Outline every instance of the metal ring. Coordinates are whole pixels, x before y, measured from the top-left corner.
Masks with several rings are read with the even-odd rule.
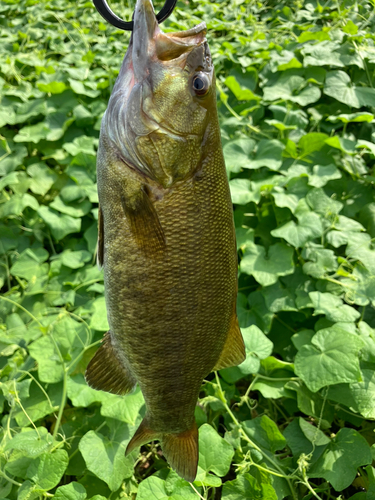
[[[109,6],[106,0],[93,0],[94,5],[102,17],[112,25],[120,29],[128,31],[132,31],[134,25],[133,21],[124,21],[115,14],[113,12]],[[177,0],[166,0],[164,6],[156,16],[158,23],[160,24],[170,16],[176,6]]]

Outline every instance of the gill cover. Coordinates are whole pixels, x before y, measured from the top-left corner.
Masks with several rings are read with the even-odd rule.
[[[204,22],[189,31],[165,34],[160,30],[153,8],[151,0],[137,0],[134,16],[134,27],[129,46],[117,79],[103,120],[101,133],[106,135],[115,147],[119,157],[128,167],[133,169],[164,187],[169,187],[176,181],[184,178],[197,168],[200,160],[210,109],[216,110],[216,98],[214,88],[214,76],[210,53],[206,41],[206,27]],[[202,80],[208,90],[201,95]]]

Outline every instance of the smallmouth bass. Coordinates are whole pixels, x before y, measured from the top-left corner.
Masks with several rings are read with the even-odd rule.
[[[215,74],[206,38],[206,27],[204,23],[184,32],[164,34],[156,20],[151,0],[137,0],[134,16],[134,27],[128,49],[102,121],[97,161],[99,212],[98,261],[104,268],[105,293],[110,331],[105,335],[101,346],[89,364],[85,378],[92,388],[125,395],[138,383],[145,398],[146,415],[127,447],[126,454],[154,439],[159,439],[166,459],[180,476],[191,482],[195,479],[198,460],[198,432],[193,415],[202,381],[212,371],[239,364],[245,359],[245,351],[236,313],[237,277],[237,258],[232,208],[222,151],[216,104]]]

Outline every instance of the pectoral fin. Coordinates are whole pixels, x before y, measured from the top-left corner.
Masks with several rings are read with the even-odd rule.
[[[86,381],[90,387],[97,390],[101,390],[115,394],[125,394],[131,391],[135,385],[136,381],[119,360],[112,346],[110,332],[107,332],[104,336],[102,344],[90,362],[86,370],[85,377]]]
[[[235,313],[232,317],[231,327],[229,332],[221,354],[213,370],[216,371],[221,369],[230,367],[235,366],[241,363],[245,360],[246,356],[245,348],[243,338],[239,326],[237,316]]]
[[[122,207],[130,225],[132,233],[139,247],[147,253],[151,253],[160,251],[164,249],[166,245],[165,235],[155,208],[147,193],[144,186],[139,191],[136,196],[128,201],[124,193],[121,197]]]
[[[100,269],[101,267],[102,269],[104,262],[104,223],[102,210],[99,204],[98,217],[98,234],[97,255],[97,263]]]

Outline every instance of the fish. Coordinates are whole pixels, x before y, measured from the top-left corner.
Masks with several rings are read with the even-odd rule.
[[[198,459],[198,432],[194,414],[202,382],[210,372],[239,364],[245,359],[245,350],[236,312],[237,280],[238,267],[233,212],[222,149],[217,109],[215,75],[204,22],[184,32],[164,33],[158,24],[151,0],[137,0],[134,15],[134,26],[128,48],[102,120],[97,158],[98,206],[98,263],[103,269],[109,330],[87,368],[85,376],[89,387],[124,396],[138,384],[144,396],[146,411],[142,422],[127,446],[126,454],[153,440],[159,440],[166,460],[181,477],[190,482],[196,478]]]

